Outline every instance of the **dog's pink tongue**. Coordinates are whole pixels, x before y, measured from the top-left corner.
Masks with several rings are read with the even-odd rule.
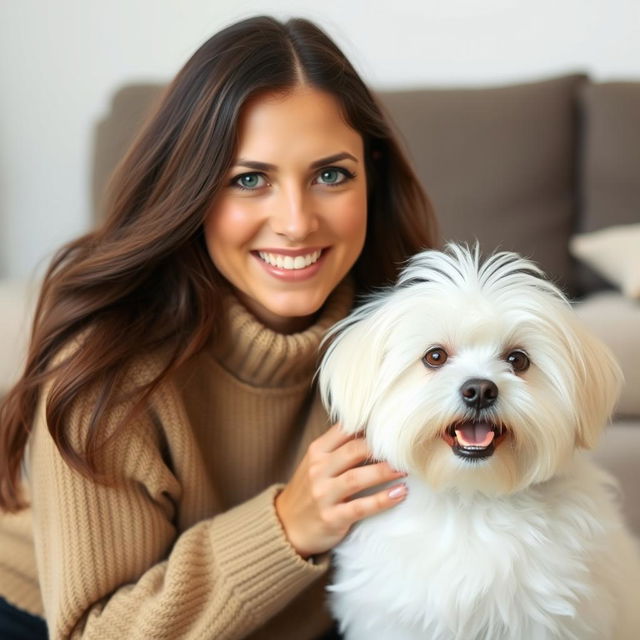
[[[495,434],[490,425],[486,423],[467,423],[456,429],[456,433],[459,444],[469,446],[488,447],[494,439]]]

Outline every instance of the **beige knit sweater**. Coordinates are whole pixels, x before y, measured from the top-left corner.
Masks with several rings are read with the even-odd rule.
[[[328,427],[328,420],[312,384],[319,342],[328,327],[346,314],[352,303],[352,288],[344,282],[333,294],[316,324],[302,333],[286,336],[265,328],[236,301],[229,305],[225,336],[196,357],[154,395],[149,411],[109,444],[100,461],[120,482],[114,488],[96,484],[69,468],[59,454],[47,430],[40,402],[27,458],[27,470],[32,508],[18,515],[0,515],[0,595],[17,606],[47,619],[51,638],[139,639],[304,639],[317,637],[331,624],[323,602],[328,560],[314,564],[301,559],[289,545],[274,509],[274,497],[312,441]],[[82,441],[91,407],[89,398],[76,408],[68,427],[74,444]],[[150,357],[132,370],[132,379],[140,382],[155,371],[159,363]]]

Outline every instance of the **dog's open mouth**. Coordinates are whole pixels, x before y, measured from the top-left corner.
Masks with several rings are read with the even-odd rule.
[[[455,423],[448,427],[443,437],[454,453],[460,457],[467,459],[489,458],[495,451],[496,447],[506,436],[506,430],[504,426],[484,421],[468,421]]]

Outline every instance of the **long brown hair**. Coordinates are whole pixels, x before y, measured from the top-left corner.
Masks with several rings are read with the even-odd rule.
[[[20,466],[43,384],[51,383],[46,400],[47,426],[62,456],[74,468],[97,480],[96,455],[104,436],[105,415],[121,399],[129,364],[139,357],[163,349],[163,368],[136,388],[133,412],[141,409],[152,392],[174,370],[203,347],[221,318],[220,291],[225,284],[213,265],[203,241],[203,221],[234,159],[238,115],[248,99],[260,92],[289,89],[302,82],[335,95],[349,124],[362,135],[367,159],[368,225],[365,247],[353,270],[358,293],[394,281],[399,264],[417,250],[434,244],[434,219],[430,205],[377,103],[341,51],[317,26],[303,19],[293,19],[283,24],[269,17],[255,17],[235,24],[214,35],[193,55],[167,89],[162,100],[112,177],[105,221],[100,228],[65,245],[54,257],[45,277],[35,315],[24,374],[0,404],[0,507],[14,512],[24,506],[19,485]],[[65,426],[77,397],[91,388],[98,390],[83,449],[73,448]],[[74,339],[82,344],[62,359],[53,357]]]

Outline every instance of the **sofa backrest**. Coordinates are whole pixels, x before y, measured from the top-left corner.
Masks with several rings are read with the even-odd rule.
[[[578,87],[587,80],[584,75],[573,75],[541,82],[493,88],[458,89],[428,89],[379,94],[404,139],[419,176],[434,204],[444,240],[472,242],[478,239],[484,253],[499,248],[516,251],[534,260],[563,287],[573,289],[572,264],[568,251],[568,241],[573,231],[577,206],[575,185],[577,136],[576,99]]]
[[[614,225],[640,223],[640,82],[608,82],[604,83],[585,83],[580,90],[582,143],[580,156],[579,185],[581,212],[577,232],[592,232]],[[587,267],[581,264],[577,272],[577,284],[580,290],[588,291],[605,286],[604,280]]]
[[[379,98],[394,124],[434,205],[439,219],[443,241],[451,240],[471,242],[478,238],[485,253],[497,248],[514,250],[533,259],[572,296],[603,286],[603,281],[576,264],[569,254],[568,241],[573,233],[640,220],[640,83],[591,84],[584,74],[574,74],[538,82],[489,88],[434,89],[430,88],[379,93]],[[107,178],[135,135],[147,113],[163,92],[160,84],[125,86],[114,95],[111,111],[96,126],[94,153],[94,198],[97,206]]]

